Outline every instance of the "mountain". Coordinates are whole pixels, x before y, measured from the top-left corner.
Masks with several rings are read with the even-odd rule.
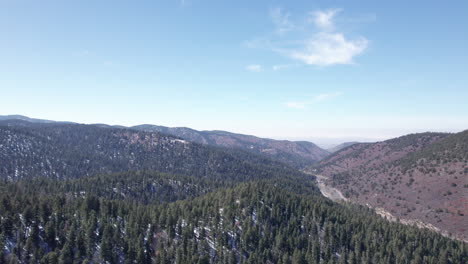
[[[225,148],[195,143],[172,135],[104,125],[86,125],[67,123],[33,123],[21,120],[3,120],[0,124],[0,263],[249,263],[439,263],[467,263],[468,249],[464,243],[444,237],[433,231],[386,221],[366,207],[348,203],[335,203],[319,194],[312,177],[267,156],[235,148]],[[460,140],[466,143],[466,138],[443,134],[428,134],[422,141],[418,135],[389,142],[387,154],[419,149],[398,164],[408,170],[412,170],[411,164],[422,159],[432,164],[439,159],[441,164],[455,158],[464,163],[466,145],[459,145]],[[333,155],[335,159],[340,153],[357,145],[353,145]]]
[[[328,178],[328,183],[342,192],[345,196],[353,201],[375,208],[386,214],[435,229],[439,229],[446,234],[465,240],[468,238],[468,130],[455,134],[427,133],[409,135],[394,139],[376,143],[356,144],[335,153],[308,170]]]
[[[348,171],[361,168],[362,167],[377,167],[399,159],[410,153],[421,149],[449,135],[448,134],[438,133],[422,133],[420,134],[412,134],[381,142],[373,143],[358,143],[334,153],[314,166],[313,167],[318,169],[326,175],[328,171],[335,173],[337,172]]]
[[[8,120],[0,122],[0,178],[15,180],[26,178],[41,177],[60,179],[76,178],[106,173],[145,170],[164,172],[227,181],[240,181],[252,179],[292,176],[308,178],[303,174],[284,164],[254,153],[233,149],[226,149],[194,143],[175,137],[155,132],[145,132],[126,128],[104,127],[97,125],[65,124],[59,123],[34,123],[18,120]]]
[[[201,144],[242,149],[255,153],[268,155],[274,159],[288,164],[297,168],[301,168],[312,164],[328,156],[329,152],[310,142],[304,141],[298,141],[276,140],[263,138],[259,138],[254,136],[239,134],[223,131],[198,131],[193,129],[182,127],[169,127],[150,125],[139,125],[131,128],[146,131],[159,132],[176,136],[189,141],[196,142]]]
[[[330,154],[327,150],[322,149],[313,143],[305,141],[298,141],[276,140],[222,131],[198,131],[190,128],[182,127],[168,127],[153,125],[137,125],[129,128],[147,132],[157,132],[174,136],[178,138],[201,144],[229,148],[238,149],[268,156],[273,159],[290,165],[296,168],[303,168],[321,160]],[[5,115],[0,117],[0,121],[3,120],[13,122],[17,120],[27,121],[33,123],[59,123],[78,124],[71,122],[59,122],[48,120],[30,118],[25,116],[17,115]],[[92,124],[104,128],[126,128],[128,127],[103,124]],[[19,126],[25,124],[15,124]]]
[[[343,143],[342,143],[338,145],[331,148],[327,149],[328,152],[333,153],[341,150],[352,145],[360,143],[358,142],[345,142]]]
[[[88,182],[79,182],[86,178],[62,180],[39,178],[14,182],[0,181],[0,263],[137,263],[142,264],[159,263],[313,263],[424,263],[435,264],[442,263],[459,264],[468,262],[468,249],[464,243],[446,238],[437,233],[386,221],[368,209],[360,206],[334,203],[305,188],[301,182],[275,179],[245,182],[228,188],[210,189],[209,181],[199,184],[188,179],[158,174],[135,175],[135,185],[148,188],[125,188],[134,176],[127,172],[124,177],[117,175],[98,176]],[[162,203],[145,203],[145,197],[167,201]],[[125,185],[117,186],[121,180],[126,181]],[[113,191],[102,193],[106,188]]]
[[[20,115],[0,115],[0,120],[19,120],[31,122],[36,123],[55,123],[56,121],[41,119],[30,118],[26,116]]]

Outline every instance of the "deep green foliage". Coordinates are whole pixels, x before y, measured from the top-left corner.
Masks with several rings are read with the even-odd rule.
[[[166,196],[144,194],[145,191],[133,193],[132,200],[105,194],[101,197],[96,196],[103,188],[89,188],[81,195],[72,195],[76,188],[85,188],[94,181],[84,182],[75,181],[68,191],[62,182],[42,181],[40,188],[26,181],[2,182],[0,196],[0,244],[5,245],[0,263],[17,260],[30,263],[98,263],[106,261],[112,263],[208,263],[320,263],[363,263],[439,263],[442,257],[449,263],[464,263],[468,262],[466,244],[445,238],[435,233],[384,221],[368,209],[356,206],[336,204],[313,192],[309,192],[294,180],[273,179],[242,183],[234,187],[207,191],[218,187],[208,182],[199,186],[200,196],[194,197],[181,191],[174,192],[173,199],[186,199],[168,203],[143,203],[149,196],[155,199]],[[134,178],[149,177],[162,181],[165,187],[171,176],[162,174],[136,173]],[[180,182],[182,187],[194,183],[175,175],[172,182]],[[101,177],[117,183],[123,175],[110,175]],[[163,187],[149,192],[166,192]],[[129,172],[126,177],[133,178]]]

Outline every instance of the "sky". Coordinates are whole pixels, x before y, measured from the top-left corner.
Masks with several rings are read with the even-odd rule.
[[[350,140],[373,141],[424,131],[457,132],[468,128],[468,1],[261,1],[188,0],[132,1],[0,0],[0,115],[19,114],[37,118],[92,123],[134,125],[147,123],[169,126],[184,126],[202,130],[222,130],[280,139],[319,141],[323,144]]]

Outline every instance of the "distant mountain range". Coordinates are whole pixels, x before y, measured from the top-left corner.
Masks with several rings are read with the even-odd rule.
[[[251,179],[271,178],[277,175],[301,175],[301,173],[285,164],[271,159],[266,156],[236,149],[230,149],[208,146],[191,142],[169,135],[153,132],[147,132],[124,128],[103,127],[98,125],[90,125],[55,123],[35,123],[19,120],[5,120],[0,122],[0,178],[12,180],[40,177],[59,179],[75,178],[115,172],[147,170],[171,173],[225,181],[240,181]]]
[[[206,145],[240,149],[254,153],[266,155],[274,159],[285,163],[296,168],[304,168],[321,160],[331,153],[319,147],[313,143],[305,141],[298,141],[276,140],[256,137],[249,135],[238,134],[225,131],[198,131],[190,128],[182,127],[169,127],[145,124],[127,128],[148,132],[157,132],[177,137],[189,141]],[[21,120],[36,123],[54,123],[55,121],[31,118],[19,115],[8,115],[6,116],[0,116],[0,120]],[[126,128],[123,126],[114,126],[103,124],[94,124],[95,126],[111,128]],[[60,123],[67,123],[72,124],[72,122],[57,122]]]
[[[359,143],[360,142],[346,142],[342,143],[338,145],[331,148],[329,148],[326,150],[330,153],[333,153],[341,150],[352,145]]]
[[[265,154],[277,160],[298,168],[306,166],[321,160],[331,153],[319,147],[313,143],[305,141],[298,141],[276,140],[256,137],[254,136],[239,134],[223,131],[198,131],[193,129],[182,127],[174,127],[176,128],[152,125],[141,125],[132,127],[132,128],[144,131],[160,132],[166,134],[177,136],[186,140],[202,144],[232,148],[237,148],[260,154]]]
[[[41,119],[30,118],[26,116],[20,115],[0,115],[0,120],[20,120],[37,123],[55,123],[56,121]]]
[[[331,155],[309,169],[314,173],[329,177],[328,183],[340,190],[346,197],[361,204],[376,208],[381,208],[395,216],[404,219],[413,219],[428,223],[448,233],[457,234],[460,239],[468,239],[468,130],[455,134],[433,133],[414,134],[376,143],[362,143],[349,146]]]

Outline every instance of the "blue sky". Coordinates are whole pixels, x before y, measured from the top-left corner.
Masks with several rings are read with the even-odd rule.
[[[219,129],[276,138],[321,140],[382,139],[420,131],[460,131],[468,128],[468,1],[261,1],[204,1],[200,0],[170,1],[12,1],[0,1],[0,114],[21,114],[33,117],[89,123],[104,123],[128,125],[147,123],[171,126],[186,126],[198,129]]]

